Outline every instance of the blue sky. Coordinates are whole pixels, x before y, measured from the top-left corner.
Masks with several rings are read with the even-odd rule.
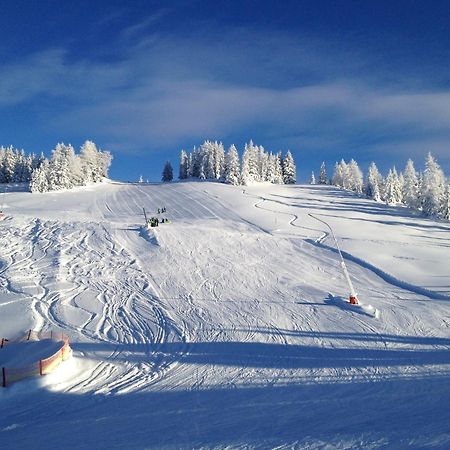
[[[448,175],[450,163],[450,1],[343,1],[160,1],[54,1],[2,0],[0,9],[0,143],[49,154],[57,142],[72,143],[77,149],[86,138],[113,152],[114,159],[110,174],[114,179],[135,180],[141,175],[152,180],[159,180],[165,159],[171,160],[177,172],[180,148],[189,149],[207,139],[222,140],[226,147],[233,143],[241,150],[249,139],[273,151],[291,149],[296,159],[301,181],[306,181],[311,170],[318,172],[321,161],[325,161],[330,172],[335,160],[355,158],[364,170],[373,159],[383,171],[394,164],[402,168],[410,156],[421,169],[425,153],[432,151]]]

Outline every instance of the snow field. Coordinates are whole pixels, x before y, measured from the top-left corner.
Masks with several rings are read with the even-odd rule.
[[[450,400],[447,378],[449,374],[450,279],[445,263],[450,243],[448,223],[417,218],[403,209],[389,208],[328,187],[258,185],[241,188],[209,183],[176,183],[168,185],[131,185],[110,183],[63,193],[31,194],[20,192],[7,194],[9,219],[1,224],[0,321],[4,335],[28,328],[61,327],[70,337],[75,357],[36,387],[33,381],[0,393],[0,404],[8,404],[12,412],[0,420],[0,442],[11,448],[36,448],[33,436],[40,435],[39,447],[57,448],[58,439],[67,438],[67,423],[71,428],[70,444],[79,448],[216,448],[323,447],[366,448],[442,445],[449,443],[450,416],[445,400]],[[347,287],[332,241],[319,224],[306,216],[310,211],[332,224],[342,249],[348,254],[347,265],[360,300],[380,311],[377,317],[357,309],[350,309],[336,298],[348,296]],[[142,232],[144,206],[151,216],[164,205],[171,223]],[[28,413],[30,401],[65,414],[57,419]]]

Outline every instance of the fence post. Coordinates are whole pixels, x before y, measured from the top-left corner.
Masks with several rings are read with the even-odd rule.
[[[28,333],[27,341],[28,340],[30,340],[31,332],[31,328]]]
[[[42,360],[39,360],[39,370],[40,376],[43,376],[43,369]]]
[[[4,344],[4,337],[3,339],[2,337],[1,346],[0,348],[3,348]]]
[[[51,329],[50,335],[50,339],[53,339],[53,332]]]
[[[6,387],[6,371],[5,367],[2,367],[2,375],[3,379],[2,386],[5,387]]]

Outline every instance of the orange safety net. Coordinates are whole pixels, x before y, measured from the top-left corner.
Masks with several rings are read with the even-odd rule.
[[[9,339],[3,338],[1,342],[1,348],[8,344],[16,342],[22,342],[28,340],[36,341],[38,340],[51,339],[55,341],[63,341],[63,345],[56,353],[49,357],[35,362],[25,367],[16,368],[6,367],[2,367],[3,388],[13,383],[26,378],[39,375],[44,375],[50,373],[57,368],[60,364],[71,356],[72,352],[70,346],[68,337],[61,332],[40,332],[29,330],[25,335],[14,339]]]

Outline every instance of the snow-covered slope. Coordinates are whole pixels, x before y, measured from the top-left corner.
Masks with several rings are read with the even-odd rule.
[[[6,193],[4,210],[9,217],[0,224],[0,328],[2,336],[13,336],[27,329],[63,329],[70,337],[75,356],[46,378],[22,382],[0,391],[0,404],[5,412],[0,419],[0,448],[245,448],[296,447],[317,448],[444,447],[450,445],[450,387],[448,383],[450,356],[450,224],[417,217],[403,208],[387,207],[329,187],[260,185],[243,188],[207,183],[136,185],[111,182],[70,192],[35,194],[12,192]],[[350,308],[338,298],[347,298],[348,290],[331,237],[309,212],[333,225],[361,303],[378,311],[376,317],[363,308]],[[163,205],[171,222],[149,231],[141,229],[144,208],[152,215]]]

